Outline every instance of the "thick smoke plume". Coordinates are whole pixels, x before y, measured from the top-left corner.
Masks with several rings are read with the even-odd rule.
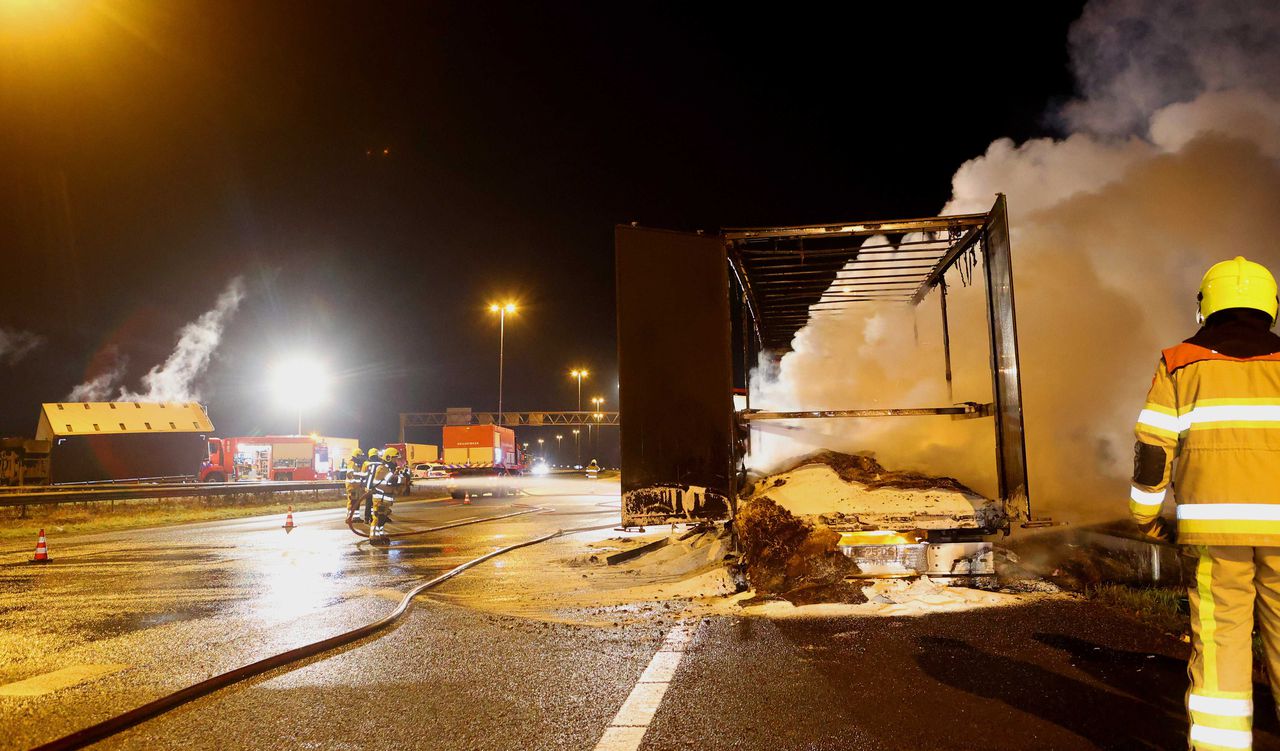
[[[1070,135],[1018,144],[1002,138],[957,171],[946,213],[988,210],[997,191],[1008,194],[1032,494],[1039,511],[1070,521],[1124,515],[1134,423],[1161,350],[1194,333],[1195,294],[1200,277],[1210,264],[1242,254],[1280,271],[1280,8],[1275,3],[1102,0],[1089,4],[1069,35],[1081,96],[1058,113]],[[936,296],[915,309],[863,308],[813,322],[796,335],[794,351],[754,374],[752,407],[779,408],[933,406],[946,402]],[[796,426],[760,440],[750,462],[761,471],[820,446],[845,450],[872,450],[890,465],[956,476],[990,494],[993,490],[991,422],[922,418]],[[989,400],[983,291],[949,277],[957,400]]]
[[[238,308],[245,294],[244,282],[240,277],[235,277],[219,296],[214,307],[180,329],[175,349],[163,363],[152,368],[142,378],[142,391],[135,392],[117,384],[123,378],[127,362],[120,357],[104,372],[90,380],[75,387],[67,397],[67,401],[103,401],[113,399],[119,401],[153,401],[174,402],[197,401],[201,398],[196,382],[208,367],[221,340],[225,327]]]
[[[44,343],[44,338],[30,331],[10,329],[0,327],[0,362],[11,365],[16,363]]]

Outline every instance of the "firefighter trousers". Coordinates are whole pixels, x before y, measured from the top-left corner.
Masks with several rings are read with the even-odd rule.
[[[354,512],[359,510],[360,502],[364,494],[364,490],[362,485],[348,483],[346,488],[347,502],[347,512]]]
[[[1190,723],[1189,747],[1197,751],[1250,750],[1252,739],[1252,636],[1255,626],[1260,634],[1273,695],[1280,697],[1280,547],[1222,546],[1200,546],[1191,550],[1197,557],[1195,578],[1189,588],[1193,651],[1189,665],[1190,686],[1186,700]]]
[[[380,530],[389,519],[394,500],[389,493],[377,492],[373,493],[372,527]]]

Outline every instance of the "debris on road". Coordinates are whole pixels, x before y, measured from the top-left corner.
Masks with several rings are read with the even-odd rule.
[[[743,505],[735,521],[748,580],[760,596],[776,595],[796,604],[819,602],[865,602],[860,588],[846,581],[846,577],[859,571],[857,565],[837,549],[841,535],[828,527],[798,517],[768,497],[761,497]]]

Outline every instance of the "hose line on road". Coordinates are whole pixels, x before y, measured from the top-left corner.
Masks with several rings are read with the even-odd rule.
[[[316,656],[378,633],[397,621],[408,611],[412,601],[416,596],[490,559],[518,549],[534,545],[569,534],[611,528],[614,524],[564,529],[535,538],[503,547],[468,561],[441,575],[410,589],[391,613],[377,620],[331,637],[286,651],[234,669],[162,697],[129,711],[37,747],[33,751],[60,751],[79,749],[102,740],[192,701],[250,678],[293,663]],[[531,513],[541,510],[536,508],[519,513]]]
[[[396,533],[384,536],[388,539],[399,539],[457,527],[498,520],[550,510],[543,507],[530,507],[525,510],[486,518],[465,520],[444,525],[408,532]],[[356,529],[354,519],[346,522],[347,526],[353,534],[366,539],[370,537],[368,533]]]
[[[506,519],[552,510],[535,505],[536,506],[507,514],[500,514],[494,517],[486,517],[482,519],[464,519],[460,522],[455,522],[437,527],[429,527],[424,530],[414,530],[410,532],[397,532],[393,535],[387,535],[387,540],[399,540],[417,535],[425,535],[429,532],[438,532],[442,530],[450,530],[454,527],[465,527],[469,525],[478,525],[485,522],[496,522],[500,519]],[[355,527],[356,523],[354,518],[347,523],[347,527],[358,537],[369,537],[369,532],[362,532]]]

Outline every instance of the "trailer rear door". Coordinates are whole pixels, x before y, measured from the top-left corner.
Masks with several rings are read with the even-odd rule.
[[[672,520],[727,518],[732,488],[732,451],[733,427],[728,270],[725,250],[718,237],[622,226],[615,231],[618,319],[619,409],[622,460],[623,524],[640,525]]]

